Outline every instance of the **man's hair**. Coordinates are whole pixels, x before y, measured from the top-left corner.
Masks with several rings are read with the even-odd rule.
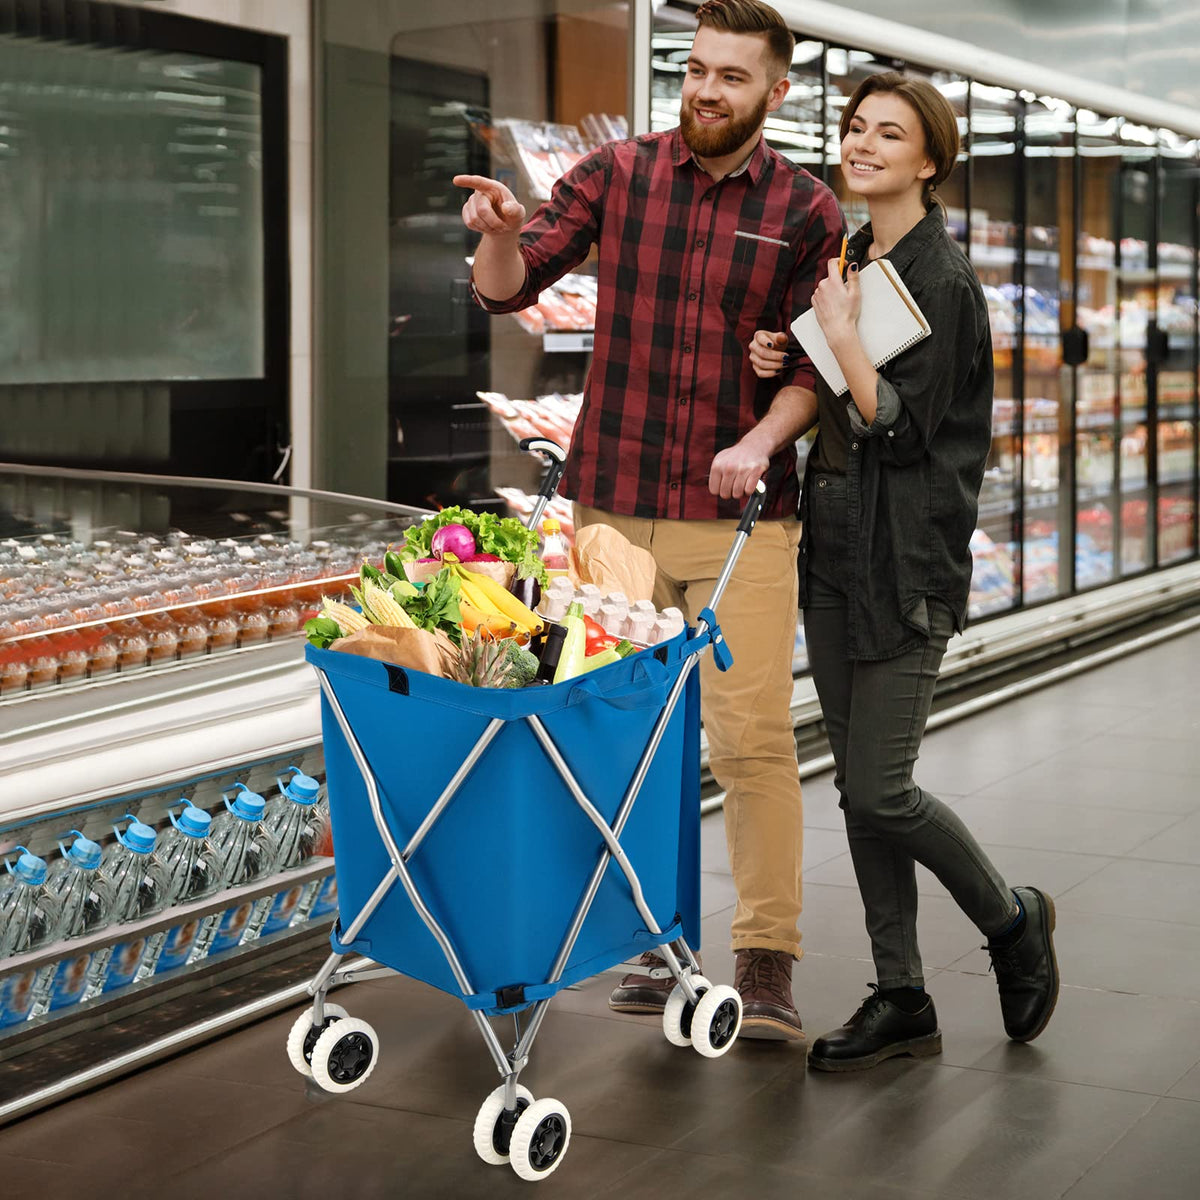
[[[726,32],[761,36],[766,43],[764,56],[770,72],[774,74],[773,80],[787,77],[791,65],[795,43],[794,37],[781,15],[773,8],[759,0],[707,0],[696,9],[697,27],[707,27]]]

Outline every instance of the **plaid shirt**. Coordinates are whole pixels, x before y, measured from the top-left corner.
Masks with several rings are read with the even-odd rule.
[[[601,146],[572,167],[521,233],[520,250],[526,265],[525,287],[504,303],[473,295],[490,313],[515,312],[535,302],[540,291],[585,260],[593,243],[598,244],[598,301],[592,365],[569,452],[563,491],[584,505],[635,517],[701,519],[738,517],[743,503],[711,495],[707,481],[714,456],[740,439],[762,418],[783,384],[814,388],[814,369],[802,356],[784,376],[760,382],[750,366],[746,348],[756,328],[783,330],[808,307],[820,273],[839,252],[844,220],[831,190],[760,141],[741,170],[716,182],[696,164],[678,128]],[[773,458],[765,517],[794,515],[798,499],[795,450],[790,445]]]

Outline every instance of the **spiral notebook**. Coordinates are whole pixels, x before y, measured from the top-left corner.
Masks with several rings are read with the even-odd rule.
[[[887,259],[877,259],[858,272],[863,306],[856,326],[864,349],[875,367],[880,367],[929,335],[930,326],[892,264]],[[793,322],[791,331],[836,396],[848,391],[848,384],[819,324],[814,310],[809,309]]]

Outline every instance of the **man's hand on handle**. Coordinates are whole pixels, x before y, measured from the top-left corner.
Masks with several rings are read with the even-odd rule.
[[[465,225],[470,229],[481,234],[500,235],[514,235],[520,232],[526,218],[525,208],[516,199],[512,192],[500,182],[480,175],[455,175],[453,182],[455,186],[474,189],[462,208],[462,217]]]
[[[715,455],[710,472],[709,488],[711,493],[725,499],[733,498],[741,500],[753,494],[756,485],[766,472],[770,461],[770,454],[752,432],[733,445]]]
[[[756,330],[749,344],[749,358],[755,374],[761,378],[774,378],[787,364],[787,354],[788,336],[786,332],[774,332],[766,330]]]

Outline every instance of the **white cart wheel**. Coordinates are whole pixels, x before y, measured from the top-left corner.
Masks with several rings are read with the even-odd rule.
[[[690,1030],[691,1026],[687,1009],[687,1000],[681,984],[677,983],[668,997],[663,1014],[663,1026],[664,1036],[673,1046],[686,1047],[691,1045]],[[693,988],[700,994],[713,986],[708,979],[694,972],[690,977]]]
[[[311,1061],[312,1078],[323,1090],[333,1093],[345,1093],[362,1084],[372,1072],[378,1059],[379,1039],[372,1027],[365,1021],[355,1018],[342,1018],[329,1025],[319,1036],[312,1050]]]
[[[571,1123],[568,1111],[562,1103],[554,1099],[547,1098],[534,1101],[522,1113],[513,1130],[510,1148],[510,1163],[519,1178],[528,1181],[536,1181],[546,1178],[556,1170],[566,1154],[571,1134]]]
[[[509,1152],[501,1152],[496,1145],[498,1125],[504,1109],[504,1085],[500,1085],[485,1099],[476,1117],[473,1134],[474,1148],[479,1157],[488,1165],[500,1165],[510,1162]],[[517,1110],[522,1113],[533,1101],[533,1094],[524,1085],[516,1084]]]
[[[742,1008],[740,996],[735,989],[726,985],[719,985],[706,992],[697,1005],[692,1017],[691,1028],[692,1045],[703,1056],[711,1058],[719,1057],[728,1051],[736,1039],[740,1030],[742,1018]]]
[[[299,1015],[291,1028],[287,1041],[287,1052],[290,1063],[297,1072],[307,1078],[312,1076],[311,1061],[312,1051],[320,1031],[313,1033],[312,1010],[311,1006]],[[327,1023],[347,1017],[346,1011],[338,1005],[324,1004]]]

